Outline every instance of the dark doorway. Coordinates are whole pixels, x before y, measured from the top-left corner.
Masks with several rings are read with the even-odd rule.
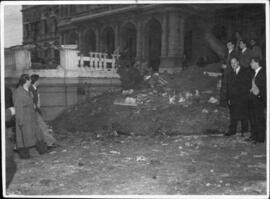
[[[113,53],[115,49],[114,40],[115,36],[114,38],[114,32],[112,28],[106,28],[103,30],[102,39],[102,52],[107,52],[105,53],[111,54]]]
[[[83,40],[83,42],[82,47],[83,47],[82,51],[83,55],[88,56],[89,54],[89,52],[95,52],[96,50],[96,36],[94,32],[95,31],[89,30],[85,33]]]
[[[154,71],[158,71],[159,69],[160,60],[161,52],[161,27],[160,23],[156,20],[155,21],[154,19],[149,22],[148,37],[148,57],[149,65],[153,70]]]
[[[122,33],[121,38],[123,39],[122,42],[122,49],[127,49],[128,58],[130,59],[131,64],[134,64],[136,56],[136,29],[134,25],[130,23],[129,23],[125,25],[122,31]]]

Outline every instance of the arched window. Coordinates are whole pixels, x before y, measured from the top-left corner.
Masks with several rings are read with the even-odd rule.
[[[82,53],[85,55],[89,55],[89,52],[95,52],[96,50],[96,36],[94,31],[90,29],[91,30],[86,31],[84,35],[83,36]]]

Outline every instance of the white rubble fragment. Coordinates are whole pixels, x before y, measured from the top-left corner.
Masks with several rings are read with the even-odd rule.
[[[214,98],[216,97],[212,97],[207,101],[210,103],[214,104],[218,102],[218,99]]]
[[[202,113],[208,113],[210,112],[206,109],[204,109],[203,108]]]
[[[222,76],[222,73],[212,72],[203,71],[205,72],[202,74],[207,75],[211,77],[217,77]]]
[[[188,99],[194,95],[190,92],[185,92],[185,98]]]
[[[198,97],[200,96],[199,91],[200,90],[195,90],[195,96]]]
[[[254,158],[258,158],[267,157],[265,155],[253,155]]]
[[[144,76],[144,80],[146,81],[150,79],[151,77],[151,75],[146,75],[148,76]]]
[[[169,104],[175,104],[176,96],[174,94],[173,96],[169,96]]]
[[[136,161],[140,162],[141,161],[146,161],[147,160],[146,157],[141,155],[142,156],[137,156],[136,159]]]
[[[245,152],[241,152],[240,156],[241,155],[247,155],[249,153]]]
[[[180,103],[185,102],[185,98],[184,97],[180,97],[178,102]]]
[[[120,152],[116,151],[112,151],[114,150],[110,151],[110,153],[115,154],[121,155],[120,154]]]
[[[130,104],[136,104],[136,99],[131,97],[128,97],[125,99],[125,103]]]

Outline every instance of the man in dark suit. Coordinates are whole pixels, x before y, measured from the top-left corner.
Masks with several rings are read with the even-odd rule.
[[[251,137],[248,139],[256,143],[257,142],[265,142],[266,126],[265,112],[266,108],[266,74],[264,70],[261,66],[259,62],[259,58],[254,56],[251,60],[250,65],[251,67],[254,71],[254,75],[252,79],[252,85],[250,90],[249,101],[249,109],[251,124]]]
[[[227,43],[227,50],[228,48],[227,54],[225,57],[224,63],[222,64],[221,68],[223,73],[221,82],[220,97],[220,105],[225,107],[227,104],[227,86],[229,74],[231,73],[232,69],[230,63],[230,62],[232,58],[237,56],[233,42],[229,40]]]
[[[239,62],[242,67],[246,69],[249,69],[251,59],[252,55],[252,54],[251,50],[247,48],[247,44],[246,41],[242,40],[240,42],[240,47],[241,51],[239,53]]]
[[[228,132],[223,135],[228,136],[230,136],[236,134],[237,126],[238,121],[241,121],[241,135],[248,131],[248,122],[249,118],[248,109],[248,100],[249,92],[251,81],[251,76],[248,70],[243,69],[240,65],[238,60],[235,56],[231,60],[231,65],[232,69],[229,75],[227,85],[227,101],[230,111],[230,124]]]

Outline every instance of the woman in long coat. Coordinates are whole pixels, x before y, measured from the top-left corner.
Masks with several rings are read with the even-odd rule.
[[[42,134],[38,125],[34,108],[33,102],[29,92],[29,88],[31,84],[30,76],[24,73],[20,78],[17,89],[14,92],[13,99],[15,107],[16,113],[16,147],[18,151],[21,158],[30,158],[29,152],[29,148],[36,146],[37,142],[43,140]]]

